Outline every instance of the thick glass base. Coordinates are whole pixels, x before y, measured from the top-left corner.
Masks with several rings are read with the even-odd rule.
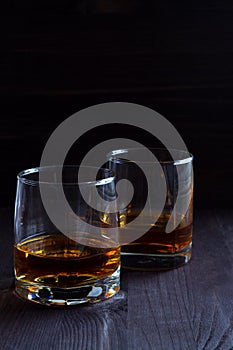
[[[25,300],[43,305],[52,306],[68,306],[81,304],[86,303],[94,303],[99,302],[112,297],[120,290],[120,268],[113,273],[113,275],[107,277],[96,281],[87,285],[73,288],[63,288],[51,287],[43,285],[39,285],[30,283],[26,283],[21,281],[16,280],[15,289],[16,294],[20,297]]]
[[[191,247],[184,251],[178,253],[172,254],[155,254],[137,253],[121,252],[121,264],[122,268],[133,270],[152,271],[158,271],[172,269],[177,268],[185,264],[190,260],[191,256]]]

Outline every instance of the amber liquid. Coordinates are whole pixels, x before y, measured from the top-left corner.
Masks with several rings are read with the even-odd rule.
[[[157,254],[174,254],[183,250],[187,247],[191,247],[192,237],[192,223],[190,219],[184,216],[179,225],[175,230],[170,233],[165,233],[166,226],[170,216],[169,214],[162,214],[156,223],[151,225],[151,228],[143,236],[131,243],[126,245],[122,246],[122,252],[128,253]],[[127,220],[131,221],[133,217],[128,215]]]
[[[15,271],[17,280],[27,283],[46,285],[50,287],[69,288],[80,286],[100,279],[109,276],[115,272],[119,266],[120,262],[120,247],[114,248],[110,247],[102,248],[97,248],[81,245],[61,234],[42,234],[34,236],[15,245],[14,249],[15,259]]]

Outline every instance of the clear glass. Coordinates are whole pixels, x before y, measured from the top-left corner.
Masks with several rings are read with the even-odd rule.
[[[49,203],[55,207],[60,199],[58,189],[61,184],[57,179],[57,175],[61,168],[56,166],[30,169],[20,172],[17,178],[17,188],[15,206],[15,231],[14,254],[15,276],[15,293],[24,299],[44,305],[74,305],[88,302],[93,303],[110,298],[120,290],[120,249],[117,233],[118,220],[116,211],[108,213],[106,205],[106,212],[95,209],[98,205],[95,194],[97,190],[102,199],[107,203],[115,198],[115,179],[111,171],[107,169],[98,169],[98,177],[93,180],[83,178],[78,180],[79,166],[63,166],[62,171],[62,185],[66,199],[69,204],[69,210],[59,213],[61,220],[68,232],[61,232],[53,222],[45,209],[40,190],[40,174],[45,175],[47,180],[42,184],[48,195]],[[97,230],[94,236],[88,232],[88,226]],[[83,196],[86,192],[92,206],[86,202]],[[93,167],[86,167],[85,171],[93,171]],[[77,224],[77,216],[81,219],[82,224]],[[73,227],[73,233],[69,228]],[[114,230],[107,230],[114,227]]]
[[[191,257],[193,221],[193,169],[192,167],[193,157],[190,153],[180,150],[173,150],[173,158],[167,149],[155,148],[149,148],[152,155],[151,160],[143,156],[143,151],[148,149],[140,148],[136,149],[123,149],[115,150],[108,154],[109,168],[115,172],[116,178],[116,182],[123,179],[127,179],[133,185],[134,193],[131,201],[123,206],[119,212],[119,218],[121,225],[124,229],[123,235],[127,235],[127,224],[132,223],[140,214],[141,218],[140,223],[134,228],[142,232],[140,237],[121,246],[121,266],[128,269],[147,270],[164,270],[178,267],[188,262]],[[161,181],[164,181],[165,186],[164,204],[160,213],[155,213],[158,210],[156,201],[161,200]],[[149,227],[145,232],[145,224],[152,215],[157,216],[157,220],[151,222]],[[174,229],[169,232],[166,231],[169,220],[173,221]],[[126,194],[130,187],[124,182],[125,187],[123,192]],[[179,191],[179,205],[177,208],[176,203]],[[159,167],[153,168],[155,162],[159,163]],[[149,204],[145,210],[145,204],[147,200]],[[148,182],[148,178],[151,183],[149,191]]]

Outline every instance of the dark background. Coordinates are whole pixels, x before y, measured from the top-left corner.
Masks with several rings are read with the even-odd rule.
[[[229,0],[185,1],[163,0],[152,1],[134,0],[44,1],[6,1],[1,7],[0,22],[1,30],[0,83],[0,145],[1,155],[0,178],[0,206],[14,205],[17,173],[21,170],[39,165],[41,154],[47,140],[55,128],[70,115],[85,107],[104,102],[117,101],[133,102],[152,108],[168,119],[176,128],[183,138],[190,152],[194,154],[195,194],[195,208],[222,207],[232,207],[233,187],[233,159],[232,155],[233,113],[233,2]],[[108,137],[130,136],[149,145],[154,145],[153,140],[142,132],[113,126],[96,130],[83,136],[75,147],[80,150],[80,156],[96,143]],[[71,150],[69,161],[77,160],[77,152]]]

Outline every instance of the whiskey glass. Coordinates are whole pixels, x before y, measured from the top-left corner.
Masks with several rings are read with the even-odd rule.
[[[113,209],[115,197],[115,178],[111,170],[102,168],[98,169],[91,167],[69,166],[62,166],[62,184],[59,180],[58,174],[61,170],[61,166],[48,166],[29,169],[20,172],[17,177],[17,185],[15,205],[14,238],[15,294],[25,300],[49,306],[58,306],[73,305],[85,303],[93,303],[107,299],[116,294],[120,288],[120,248],[118,240],[118,222],[117,211]],[[48,205],[57,212],[62,226],[54,221],[54,217],[48,215]],[[59,192],[62,187],[68,204],[65,208]],[[43,201],[41,187],[46,195],[47,202]],[[100,206],[101,199],[105,205]],[[84,168],[83,175],[78,177]],[[44,180],[40,181],[42,174]]]
[[[193,207],[193,155],[187,151],[179,150],[168,150],[165,148],[131,148],[114,150],[107,155],[108,161],[108,167],[113,170],[116,176],[116,184],[120,180],[125,179],[129,181],[124,183],[122,192],[126,195],[133,185],[133,192],[132,200],[128,203],[124,203],[119,213],[119,221],[122,227],[120,234],[121,240],[125,241],[121,248],[121,264],[122,268],[141,270],[163,270],[176,268],[185,264],[190,260],[192,253]],[[148,150],[151,155],[148,158]],[[129,231],[129,239],[126,238]],[[125,235],[125,239],[121,237]]]

